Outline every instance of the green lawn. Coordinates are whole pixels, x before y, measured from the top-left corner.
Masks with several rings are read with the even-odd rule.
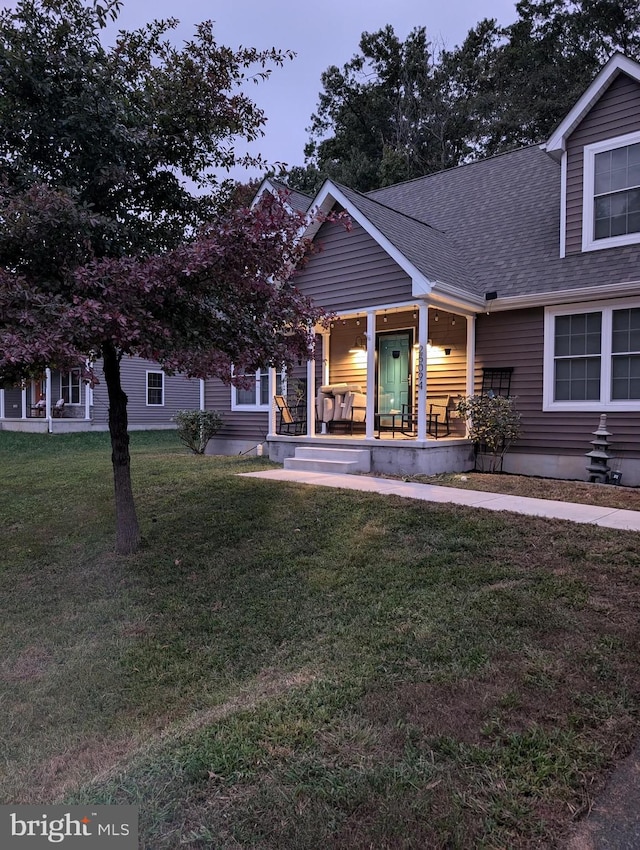
[[[108,439],[100,434],[57,436],[0,433],[0,588],[3,614],[0,627],[0,702],[3,720],[0,787],[1,802],[54,802],[133,803],[140,807],[143,848],[300,848],[548,848],[560,843],[639,731],[638,616],[640,597],[640,547],[637,535],[579,525],[238,477],[236,473],[270,466],[264,459],[196,457],[185,452],[172,432],[132,435],[134,485],[143,535],[143,549],[134,558],[113,555],[113,514]]]

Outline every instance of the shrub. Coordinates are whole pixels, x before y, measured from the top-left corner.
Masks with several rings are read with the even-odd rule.
[[[217,411],[183,410],[178,410],[174,418],[177,424],[178,435],[181,441],[193,452],[197,454],[204,454],[208,440],[218,432],[222,425],[222,414]]]
[[[474,395],[460,400],[456,408],[458,415],[469,420],[469,436],[474,444],[477,458],[480,451],[490,456],[488,471],[493,472],[501,471],[504,456],[509,447],[520,436],[520,414],[515,408],[516,398],[492,395]]]

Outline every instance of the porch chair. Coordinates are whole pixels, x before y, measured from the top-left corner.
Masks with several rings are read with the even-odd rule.
[[[439,428],[444,428],[444,432],[443,436],[448,436],[451,430],[449,405],[450,399],[449,395],[427,397],[427,432],[436,439],[440,437]]]
[[[52,416],[56,418],[61,418],[64,414],[65,402],[63,398],[59,398],[56,402],[52,409]]]
[[[450,410],[449,411],[450,395],[430,396],[426,399],[427,414],[427,433],[437,439],[441,436],[449,436],[451,431]],[[402,407],[401,432],[407,434],[414,434],[417,428],[417,411],[413,405],[405,404]]]
[[[298,436],[306,433],[306,417],[305,413],[300,414],[299,408],[291,409],[283,395],[275,395],[274,400],[279,412],[276,433],[282,435],[289,435]]]

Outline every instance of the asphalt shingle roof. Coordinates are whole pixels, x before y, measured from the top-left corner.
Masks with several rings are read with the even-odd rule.
[[[349,198],[410,261],[430,278],[444,281],[481,297],[488,291],[497,291],[500,297],[515,296],[631,281],[640,278],[640,246],[628,246],[559,257],[560,165],[536,145],[361,195],[350,190]]]
[[[394,246],[421,272],[431,281],[457,282],[459,286],[469,290],[472,283],[472,275],[464,260],[460,258],[457,248],[449,236],[438,229],[415,218],[405,212],[399,211],[377,200],[340,185],[341,191]]]

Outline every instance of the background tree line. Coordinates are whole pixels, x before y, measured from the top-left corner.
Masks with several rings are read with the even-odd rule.
[[[543,140],[568,111],[607,59],[618,50],[633,58],[640,59],[640,4],[635,0],[521,0],[516,4],[517,21],[503,28],[493,19],[484,19],[471,29],[462,45],[450,50],[432,44],[424,27],[415,27],[402,42],[389,24],[376,33],[362,33],[358,52],[341,69],[331,65],[321,76],[322,90],[309,128],[310,138],[305,150],[305,166],[291,168],[282,176],[292,188],[315,192],[327,177],[362,191],[366,191]]]

